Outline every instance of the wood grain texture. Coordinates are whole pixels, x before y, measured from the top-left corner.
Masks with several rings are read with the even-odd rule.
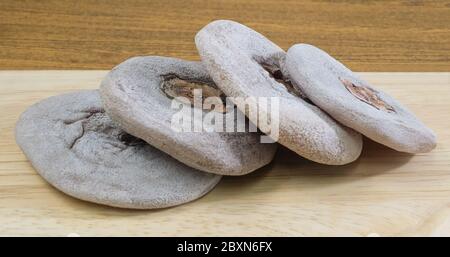
[[[199,200],[179,207],[150,211],[135,211],[110,208],[77,200],[58,191],[45,182],[33,169],[14,141],[14,126],[20,113],[33,103],[48,96],[80,89],[95,89],[107,71],[0,71],[0,158],[0,235],[49,235],[64,236],[73,232],[83,236],[95,235],[190,236],[194,235],[211,236],[318,235],[357,235],[364,236],[375,233],[379,235],[450,235],[450,120],[448,116],[450,108],[450,73],[362,73],[363,77],[400,100],[438,134],[438,147],[428,154],[408,155],[394,151],[366,139],[363,154],[357,162],[343,166],[329,166],[313,163],[299,157],[285,148],[279,150],[273,163],[248,176],[224,178],[215,190]]]
[[[389,1],[365,1],[359,0],[337,1],[282,1],[262,0],[192,1],[102,0],[98,1],[74,0],[51,0],[45,1],[1,0],[0,5],[0,69],[109,69],[130,56],[141,55],[160,55],[199,60],[193,40],[197,31],[209,22],[218,19],[231,19],[245,24],[264,34],[285,49],[296,43],[303,42],[317,45],[346,63],[351,68],[358,71],[450,71],[450,0],[428,1],[397,0]]]

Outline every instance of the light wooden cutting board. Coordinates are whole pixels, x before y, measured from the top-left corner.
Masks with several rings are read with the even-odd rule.
[[[138,211],[110,208],[77,200],[56,190],[39,177],[15,143],[14,136],[14,126],[19,114],[30,105],[43,98],[65,92],[96,88],[107,71],[0,71],[0,235],[45,235],[64,236],[75,233],[82,236],[105,235],[178,236],[246,236],[291,235],[295,236],[312,235],[382,235],[450,235],[450,73],[361,73],[361,76],[397,98],[438,134],[438,147],[428,154],[409,155],[397,152],[366,139],[361,159],[351,164],[339,167],[316,164],[301,158],[284,148],[280,148],[273,163],[247,176],[224,178],[212,192],[197,201],[174,208],[151,211]]]

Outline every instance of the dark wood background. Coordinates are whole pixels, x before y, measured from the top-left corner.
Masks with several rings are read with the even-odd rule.
[[[408,1],[404,0],[386,1],[281,1],[271,0],[177,1],[111,0],[92,1],[66,0],[32,1],[0,0],[0,69],[109,69],[130,56],[141,55],[158,55],[178,57],[193,60],[199,60],[193,40],[195,33],[209,22],[216,19],[231,19],[249,26],[262,33],[285,49],[298,41],[314,44],[327,51],[357,71],[450,71],[450,1]]]

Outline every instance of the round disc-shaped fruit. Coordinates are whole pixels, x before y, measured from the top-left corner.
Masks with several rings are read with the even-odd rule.
[[[83,91],[48,98],[30,107],[21,115],[16,127],[16,141],[39,174],[52,185],[71,196],[88,201],[116,207],[142,209],[162,208],[177,205],[195,200],[210,191],[220,180],[220,176],[199,171],[185,165],[141,140],[130,135],[121,129],[106,114],[101,104],[99,93],[95,91]]]

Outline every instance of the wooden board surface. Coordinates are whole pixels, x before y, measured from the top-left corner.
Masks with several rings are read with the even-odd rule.
[[[199,60],[193,39],[197,31],[209,22],[218,19],[231,19],[245,24],[261,32],[285,49],[298,42],[304,42],[317,45],[343,61],[351,68],[358,71],[450,71],[450,0],[423,1],[403,0],[381,1],[362,1],[358,0],[336,1],[327,0],[285,1],[261,0],[236,0],[216,1],[204,0],[188,1],[184,0],[158,1],[136,0],[103,0],[99,1],[79,0],[52,0],[46,1],[1,0],[0,5],[0,69],[109,69],[130,56],[137,55],[160,55]]]
[[[301,158],[284,148],[279,150],[273,163],[247,176],[224,178],[214,191],[199,200],[179,207],[152,211],[138,211],[117,209],[84,202],[65,195],[52,187],[38,176],[15,143],[13,128],[20,113],[33,103],[48,96],[80,89],[95,89],[107,71],[0,71],[0,235],[43,235],[64,236],[74,232],[82,236],[95,235],[189,236],[199,235],[206,236],[327,235],[450,235],[450,73],[364,73],[360,75],[397,98],[416,113],[438,136],[438,146],[432,153],[413,155],[403,154],[366,140],[361,158],[354,163],[339,167],[316,164]]]

